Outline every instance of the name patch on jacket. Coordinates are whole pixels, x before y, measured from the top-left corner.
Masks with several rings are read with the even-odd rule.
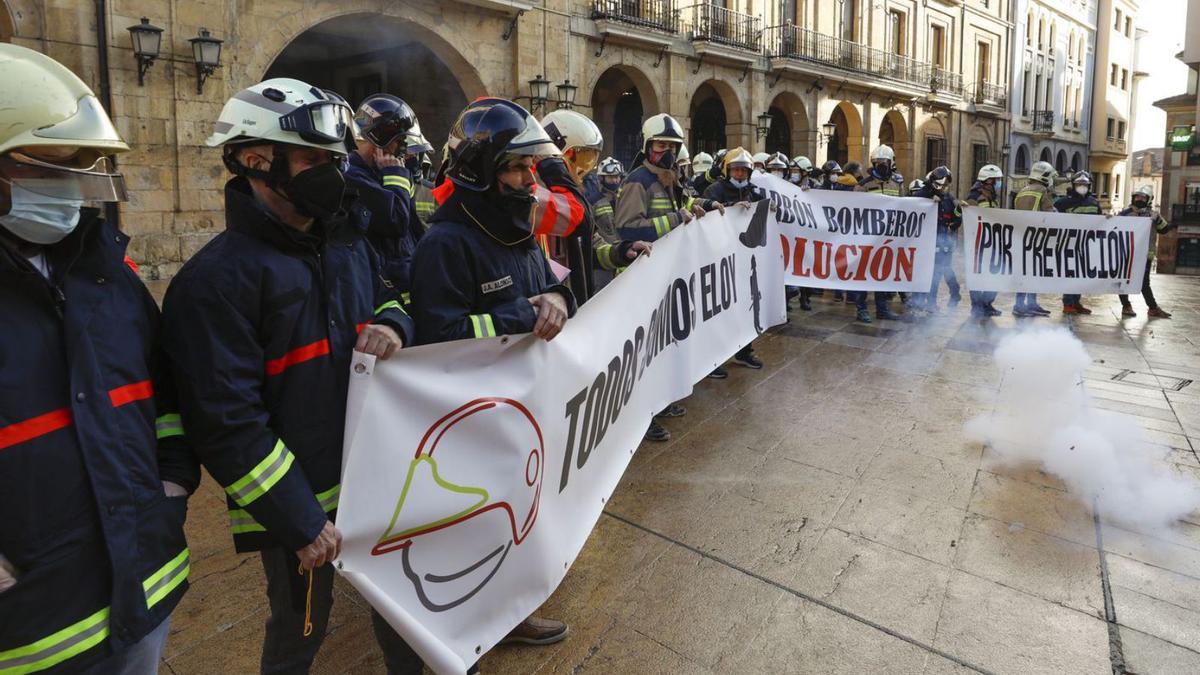
[[[481,284],[481,291],[485,294],[501,290],[513,285],[513,281],[511,275],[509,275],[493,281],[491,281]]]

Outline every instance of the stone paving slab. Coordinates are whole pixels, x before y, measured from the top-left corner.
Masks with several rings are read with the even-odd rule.
[[[571,637],[555,646],[497,648],[482,659],[483,673],[928,673],[1200,673],[1200,512],[1166,532],[1140,532],[1092,512],[1037,466],[1001,466],[990,452],[963,439],[962,423],[986,411],[1000,381],[989,356],[997,341],[1026,325],[1065,325],[1085,342],[1093,360],[1084,377],[1097,406],[1145,426],[1146,452],[1162,455],[1164,467],[1200,475],[1200,279],[1155,276],[1155,292],[1174,320],[1148,320],[1139,297],[1133,299],[1141,317],[1121,320],[1115,297],[1087,298],[1092,316],[1023,320],[1006,314],[984,325],[969,320],[963,304],[923,323],[854,323],[852,304],[833,303],[829,293],[755,343],[768,367],[756,372],[730,364],[728,380],[699,382],[685,417],[665,421],[675,437],[666,444],[642,444],[576,564],[541,612],[570,622]],[[208,479],[188,509],[193,586],[175,614],[161,671],[176,673],[256,673],[267,606],[258,558],[234,553],[226,530],[223,493]],[[313,670],[318,673],[381,673],[385,670],[370,628],[369,607],[340,579],[329,634]],[[1057,298],[1043,295],[1041,304],[1057,310]]]

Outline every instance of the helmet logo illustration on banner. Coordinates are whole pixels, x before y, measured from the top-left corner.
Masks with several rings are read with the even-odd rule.
[[[536,523],[546,454],[540,427],[528,409],[517,401],[504,398],[477,398],[443,416],[426,431],[408,469],[391,521],[371,551],[376,557],[399,551],[404,571],[425,609],[441,613],[465,603],[485,587],[498,572],[512,547],[522,544]],[[477,456],[473,439],[492,438],[495,446],[486,465],[468,460]],[[440,541],[470,542],[454,546],[454,556],[447,556],[445,547],[437,545]]]

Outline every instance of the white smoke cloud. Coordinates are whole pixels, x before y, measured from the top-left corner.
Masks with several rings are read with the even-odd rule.
[[[995,359],[1004,379],[992,414],[970,420],[963,429],[970,440],[987,443],[1001,464],[1039,463],[1044,471],[1062,480],[1070,493],[1091,507],[1093,501],[1104,519],[1146,529],[1164,529],[1200,508],[1200,483],[1173,472],[1165,459],[1170,450],[1146,443],[1140,424],[1133,417],[1095,409],[1084,386],[1083,373],[1091,362],[1082,342],[1064,328],[1048,328],[1022,332],[1005,337],[996,348]]]

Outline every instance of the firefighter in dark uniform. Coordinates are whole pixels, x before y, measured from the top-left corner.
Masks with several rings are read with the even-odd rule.
[[[384,277],[394,285],[407,304],[411,286],[410,271],[412,253],[423,231],[419,225],[413,201],[414,177],[405,163],[407,156],[406,134],[415,123],[415,112],[402,100],[389,94],[376,94],[366,98],[360,105],[353,122],[357,131],[356,150],[349,154],[345,177],[347,186],[358,195],[357,204],[369,212],[367,238],[381,258]]]
[[[307,672],[325,636],[333,595],[333,561],[340,552],[341,535],[333,524],[338,501],[346,397],[353,349],[385,358],[414,339],[415,329],[394,288],[382,276],[381,262],[365,238],[370,213],[350,200],[340,168],[352,122],[350,109],[302,81],[276,77],[240,91],[226,103],[207,144],[222,147],[225,166],[234,175],[225,188],[226,229],[192,257],[172,281],[164,301],[164,342],[178,388],[183,422],[206,469],[224,489],[235,546],[239,552],[260,551],[270,607],[261,660],[262,672]],[[421,660],[376,612],[371,620],[390,672],[417,673]]]
[[[1013,205],[1014,210],[1053,212],[1053,189],[1057,173],[1050,163],[1043,161],[1038,161],[1030,168],[1029,183],[1016,194]],[[1049,316],[1050,312],[1038,304],[1036,293],[1016,293],[1012,314],[1019,318]]]
[[[559,157],[559,149],[531,114],[511,101],[493,98],[474,102],[461,113],[451,129],[445,178],[457,188],[442,202],[416,252],[413,271],[422,282],[415,287],[413,304],[420,343],[425,344],[470,338],[482,338],[529,333],[546,340],[554,339],[577,307],[571,289],[558,282],[536,238],[532,214],[537,202],[534,157]],[[562,622],[530,617],[503,640],[547,645],[567,637],[567,626]]]
[[[953,271],[953,256],[955,248],[957,233],[962,224],[961,210],[957,201],[949,191],[953,178],[952,172],[946,166],[939,166],[926,175],[923,187],[913,197],[934,199],[938,203],[937,246],[933,279],[929,293],[920,299],[920,308],[930,313],[937,312],[937,296],[941,280],[945,278],[950,294],[949,306],[957,305],[961,298],[960,287]]]
[[[158,308],[125,253],[129,238],[83,203],[111,203],[125,200],[124,179],[113,171],[109,156],[129,150],[91,90],[68,69],[43,54],[16,45],[0,44],[0,343],[0,601],[0,673],[60,672],[104,674],[157,672],[169,628],[169,616],[186,590],[190,561],[183,530],[188,495],[199,483],[199,468],[189,448],[160,350]]]
[[[906,194],[903,175],[895,167],[895,153],[889,145],[879,145],[872,154],[871,167],[857,189],[863,192],[871,192],[887,196],[902,197]],[[897,320],[902,318],[890,309],[889,304],[893,296],[892,292],[883,292],[875,291],[876,318],[880,319]],[[859,292],[857,307],[861,319],[866,310],[866,291]]]
[[[979,169],[976,183],[972,186],[963,204],[984,208],[1002,208],[999,196],[1003,179],[1003,171],[997,166],[993,164],[987,164]],[[979,291],[971,290],[969,293],[972,316],[977,319],[998,316],[1002,314],[993,304],[997,295],[996,291]]]
[[[1070,192],[1054,201],[1054,209],[1061,213],[1067,213],[1097,215],[1102,213],[1100,202],[1092,192],[1092,180],[1090,175],[1087,171],[1081,170],[1072,175]],[[1064,315],[1085,314],[1092,314],[1091,310],[1081,305],[1081,294],[1062,294],[1063,310]]]
[[[1143,298],[1148,305],[1148,317],[1169,319],[1172,315],[1159,307],[1155,299],[1150,283],[1151,266],[1155,256],[1157,235],[1168,233],[1174,226],[1163,219],[1158,211],[1152,207],[1153,199],[1153,190],[1148,186],[1141,186],[1134,191],[1130,205],[1118,214],[1122,216],[1146,217],[1151,219],[1152,229],[1147,252],[1147,261],[1141,288]],[[1119,296],[1122,306],[1122,316],[1127,317],[1136,316],[1128,295],[1123,294]]]
[[[723,177],[724,158],[727,153],[727,149],[719,149],[712,158],[711,164],[707,170],[703,172],[698,172],[694,177],[691,185],[695,194],[702,195],[706,191],[709,185],[719,180]]]

